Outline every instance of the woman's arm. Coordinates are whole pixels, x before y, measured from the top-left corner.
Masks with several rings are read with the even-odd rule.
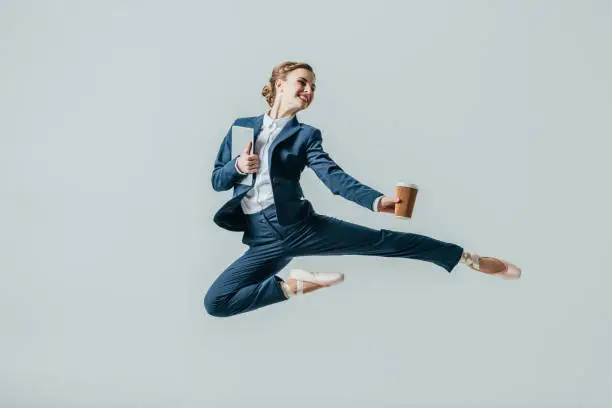
[[[222,191],[229,190],[243,178],[247,175],[245,174],[241,174],[236,167],[236,161],[238,157],[231,159],[232,142],[231,127],[230,127],[220,146],[214,165],[211,181],[214,191]]]
[[[377,198],[383,196],[383,194],[363,184],[348,174],[344,172],[340,166],[332,160],[328,153],[324,151],[322,144],[322,138],[321,131],[316,129],[309,140],[307,147],[307,162],[321,181],[327,186],[334,195],[339,195],[345,198],[373,211],[377,211],[374,205]]]

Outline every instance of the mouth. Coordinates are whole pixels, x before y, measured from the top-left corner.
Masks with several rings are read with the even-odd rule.
[[[297,98],[308,104],[309,103],[309,99],[308,97],[304,95],[301,95]]]

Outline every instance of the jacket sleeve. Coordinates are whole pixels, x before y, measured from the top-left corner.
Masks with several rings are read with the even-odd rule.
[[[321,131],[316,129],[311,136],[307,145],[307,165],[314,171],[317,176],[330,190],[334,195],[338,195],[357,204],[374,211],[373,205],[375,200],[384,194],[361,183],[344,171],[329,155],[323,148]]]
[[[214,165],[211,181],[214,191],[222,191],[229,190],[243,178],[246,176],[238,172],[236,168],[236,161],[238,156],[231,158],[232,144],[231,126],[220,146]]]

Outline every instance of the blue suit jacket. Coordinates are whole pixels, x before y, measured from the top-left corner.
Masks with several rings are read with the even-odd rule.
[[[339,195],[362,206],[371,210],[375,199],[383,194],[361,183],[343,171],[341,167],[333,161],[323,148],[321,130],[299,122],[295,115],[282,129],[271,145],[268,156],[268,164],[278,221],[283,225],[289,225],[304,219],[314,211],[310,202],[304,198],[299,180],[302,172],[306,166],[310,167],[334,195]],[[244,176],[236,171],[235,164],[238,156],[231,158],[232,138],[231,127],[222,142],[216,158],[212,175],[212,186],[217,191],[233,189],[233,197],[220,208],[214,217],[214,222],[221,227],[231,231],[245,231],[247,227],[246,218],[239,202],[249,190],[253,188],[257,176],[255,172],[251,186],[238,183]],[[264,115],[254,117],[238,118],[233,125],[254,128],[255,140],[261,129]]]

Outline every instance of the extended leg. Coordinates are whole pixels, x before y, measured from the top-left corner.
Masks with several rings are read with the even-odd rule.
[[[460,260],[464,248],[457,245],[437,240],[423,235],[393,231],[384,229],[378,230],[347,222],[331,217],[317,214],[310,225],[293,238],[294,243],[290,254],[294,256],[315,255],[364,255],[388,257],[400,257],[420,260],[433,263],[450,272]]]

